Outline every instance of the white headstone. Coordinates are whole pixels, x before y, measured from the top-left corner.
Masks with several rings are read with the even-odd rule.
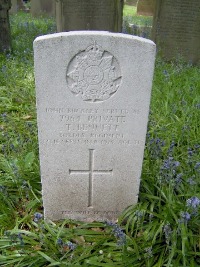
[[[99,220],[115,220],[118,216],[127,206],[137,203],[138,197],[149,109],[155,54],[155,44],[151,41],[138,37],[115,33],[88,31],[61,33],[38,37],[34,42],[35,77],[36,81],[39,143],[42,187],[45,219],[57,220],[67,218],[86,221]]]

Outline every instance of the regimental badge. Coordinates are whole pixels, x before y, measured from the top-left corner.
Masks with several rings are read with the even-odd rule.
[[[116,58],[109,52],[104,50],[98,45],[94,42],[95,43],[91,45],[84,50],[75,55],[69,63],[67,69],[67,83],[68,87],[72,93],[76,95],[81,97],[83,101],[94,102],[103,101],[108,99],[117,92],[121,82],[121,73],[119,64]]]

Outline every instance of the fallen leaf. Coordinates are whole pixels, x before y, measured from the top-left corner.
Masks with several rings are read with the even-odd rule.
[[[85,243],[85,240],[83,236],[79,236],[79,237],[72,239],[73,242],[80,245]]]
[[[39,245],[37,245],[32,248],[37,251],[41,250],[41,246]]]
[[[92,228],[90,229],[96,232],[103,232],[104,230],[100,228],[96,227],[98,228]]]
[[[22,117],[22,119],[27,120],[33,117],[31,115],[27,115],[27,116]]]

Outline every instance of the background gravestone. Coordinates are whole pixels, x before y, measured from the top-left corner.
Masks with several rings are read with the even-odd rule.
[[[157,1],[156,11],[153,24],[152,38],[156,43],[159,49],[160,54],[166,59],[169,60],[181,58],[188,62],[198,64],[200,63],[200,0],[166,0],[164,1]]]
[[[10,14],[16,14],[18,10],[17,1],[18,0],[11,0],[11,9],[9,11]]]
[[[23,0],[11,0],[11,4],[12,4],[11,8],[9,12],[11,14],[15,14],[20,10],[25,10],[24,3],[23,5]]]
[[[9,10],[11,7],[11,1],[9,0],[0,0],[0,53],[3,52],[7,51],[11,49],[11,37],[10,32],[9,15]]]
[[[124,3],[128,5],[136,6],[138,1],[139,0],[125,0]]]
[[[139,0],[137,4],[137,14],[140,15],[149,16],[153,16],[155,11],[156,0]]]
[[[34,16],[47,15],[51,16],[55,16],[55,1],[57,0],[31,0],[31,14]]]
[[[38,37],[34,42],[34,54],[37,101],[38,127],[44,213],[46,219],[57,220],[67,218],[90,221],[95,220],[110,220],[115,221],[124,208],[137,202],[145,141],[154,64],[155,52],[155,44],[149,40],[124,34],[92,31],[82,31],[78,32],[60,33]]]
[[[56,15],[57,31],[60,32],[64,31],[85,30],[103,30],[115,32],[121,32],[122,28],[123,4],[123,0],[56,0]]]

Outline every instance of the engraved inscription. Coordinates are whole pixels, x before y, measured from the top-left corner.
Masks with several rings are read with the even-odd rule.
[[[125,115],[129,113],[129,111],[125,109],[105,109],[101,110],[94,108],[83,109],[81,108],[58,108],[53,107],[49,108],[45,108],[45,112],[48,113],[59,113],[76,114],[97,114],[99,112],[107,114],[112,114]],[[133,114],[139,114],[140,112],[140,110],[139,109],[135,109],[134,111],[133,109]]]
[[[81,211],[77,211],[68,210],[64,211],[61,211],[62,214],[69,215],[75,214],[88,215],[98,215],[102,216],[109,215],[117,215],[121,212],[117,211],[95,211],[91,210]]]
[[[89,170],[73,170],[69,169],[69,173],[70,175],[83,174],[88,174],[89,176],[89,181],[88,198],[88,207],[92,207],[93,189],[93,178],[95,174],[107,174],[111,175],[113,174],[113,170],[95,170],[94,167],[94,149],[90,149],[89,152]]]
[[[94,102],[102,101],[106,100],[112,96],[118,89],[120,85],[121,81],[121,73],[119,64],[115,57],[110,53],[106,51],[101,47],[95,43],[88,47],[83,51],[74,56],[68,65],[67,70],[67,84],[70,91],[76,95],[81,96],[83,101]]]
[[[131,146],[129,145],[138,146],[143,146],[145,141],[137,140],[133,140],[125,129],[131,117],[141,115],[141,110],[136,108],[131,110],[124,109],[100,108],[79,108],[67,107],[63,108],[59,107],[47,107],[43,109],[47,114],[51,114],[51,116],[54,116],[55,120],[61,122],[61,128],[53,138],[49,140],[50,139],[42,140],[43,144],[54,145],[65,145],[69,144],[74,145],[78,144],[93,145],[99,144],[105,146],[110,145]]]

